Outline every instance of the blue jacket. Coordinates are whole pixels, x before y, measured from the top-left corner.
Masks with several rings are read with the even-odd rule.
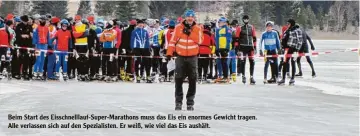
[[[232,30],[228,27],[225,25],[220,28],[216,29],[215,39],[216,45],[216,50],[222,49],[226,49],[231,50],[231,46],[229,45],[231,45],[232,37]]]
[[[137,28],[133,31],[132,31],[130,44],[131,49],[138,48],[146,49],[150,47],[149,36],[148,32],[143,28]]]
[[[50,37],[50,32],[47,32],[47,35],[46,32],[43,36],[42,34],[42,37],[46,37],[46,41],[47,43],[45,44],[40,44],[39,41],[40,43],[40,38],[39,34],[40,34],[38,31],[38,29],[35,29],[33,35],[32,40],[32,44],[36,46],[37,49],[39,45],[40,46],[45,46],[47,44],[47,45],[51,45],[52,43]]]
[[[264,49],[270,51],[278,49],[280,49],[280,42],[278,34],[276,31],[273,30],[269,32],[267,31],[263,32],[260,40],[260,49],[262,49],[262,45],[264,44]]]
[[[159,34],[161,30],[160,28],[158,29],[153,31],[153,37],[152,38],[153,42],[153,46],[156,47],[160,47],[159,38]]]

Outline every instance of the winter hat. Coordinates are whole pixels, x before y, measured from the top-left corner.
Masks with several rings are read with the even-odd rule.
[[[185,17],[195,17],[195,12],[192,10],[187,10],[185,14]]]
[[[137,23],[137,21],[136,20],[133,20],[129,21],[129,24],[132,25],[136,25]]]
[[[4,20],[0,19],[0,28],[1,28],[5,27]]]
[[[75,21],[80,20],[82,19],[80,15],[76,15],[75,17]]]
[[[294,26],[296,23],[294,19],[290,19],[286,22],[290,23],[290,26]]]
[[[137,23],[138,24],[144,23],[144,21],[142,20],[138,20]]]
[[[15,22],[21,22],[21,20],[19,16],[16,16],[14,19]]]
[[[47,19],[48,18],[44,15],[43,15],[38,19],[41,21],[46,21]]]
[[[106,29],[110,29],[113,28],[114,24],[115,23],[111,20],[109,21],[108,22],[106,26]]]
[[[176,23],[174,20],[170,20],[169,23],[169,27],[175,27]]]
[[[231,25],[238,25],[238,20],[233,20],[231,23]]]
[[[72,17],[69,17],[65,19],[69,21],[69,22],[73,21],[73,18]]]
[[[244,15],[242,19],[245,20],[245,19],[249,19],[249,16],[248,15]]]
[[[12,20],[8,20],[4,23],[8,26],[9,26],[13,24],[13,21]]]
[[[274,24],[275,23],[271,21],[267,21],[265,27],[270,26],[272,27]]]
[[[184,19],[182,17],[178,17],[177,20],[177,22],[180,22]]]
[[[95,21],[94,16],[88,16],[87,19],[90,23],[94,23],[94,19]]]
[[[60,20],[60,19],[56,17],[52,17],[51,19],[51,23],[55,24],[61,21]]]
[[[65,19],[62,19],[60,22],[61,25],[65,25],[64,24],[68,26],[71,24]]]
[[[218,21],[219,22],[223,22],[223,23],[227,22],[227,19],[225,17],[221,17]]]
[[[14,15],[10,13],[10,15],[9,13],[6,17],[6,20],[12,20],[14,17]]]
[[[26,15],[24,15],[20,17],[21,21],[28,22],[29,20],[28,16]]]
[[[52,16],[50,13],[48,13],[45,15],[48,20],[51,20]]]
[[[39,14],[35,14],[34,16],[33,14],[33,19],[36,20],[38,20],[41,16]]]

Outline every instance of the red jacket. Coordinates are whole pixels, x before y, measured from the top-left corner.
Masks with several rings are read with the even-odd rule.
[[[4,27],[5,28],[0,28],[0,38],[1,36],[0,41],[0,45],[10,45],[9,42],[10,42],[8,37],[9,35],[7,31],[6,33],[6,28]]]
[[[202,54],[211,54],[211,45],[212,47],[215,43],[214,36],[215,35],[211,34],[211,32],[205,29],[203,32],[204,39],[201,45],[200,46],[199,53]]]
[[[288,28],[285,24],[282,28],[282,35],[281,33],[280,38],[281,40],[285,32]]]
[[[120,47],[121,43],[121,31],[119,27],[115,27],[116,33],[117,31],[116,44],[116,48],[118,49]]]
[[[55,35],[54,38],[58,39],[57,40],[57,50],[62,51],[66,51],[70,48],[68,47],[72,47],[72,41],[71,34],[69,30],[64,31],[61,29],[62,30],[58,30]]]

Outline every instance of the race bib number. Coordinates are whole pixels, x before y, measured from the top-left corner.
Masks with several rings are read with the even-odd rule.
[[[65,55],[65,60],[67,63],[68,59],[68,55]]]

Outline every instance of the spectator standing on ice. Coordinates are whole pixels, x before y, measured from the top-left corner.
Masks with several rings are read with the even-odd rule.
[[[182,86],[185,78],[188,77],[189,87],[186,97],[187,101],[187,110],[194,110],[193,106],[194,104],[194,100],[196,91],[196,87],[197,73],[198,63],[199,45],[202,44],[203,38],[203,33],[200,27],[196,24],[195,19],[195,14],[193,10],[188,10],[185,14],[186,17],[184,21],[178,24],[175,28],[174,34],[171,39],[168,48],[167,53],[167,57],[168,61],[176,52],[177,56],[175,61],[176,65],[175,72],[175,101],[176,105],[175,110],[181,110],[182,108],[183,94],[183,90]]]

